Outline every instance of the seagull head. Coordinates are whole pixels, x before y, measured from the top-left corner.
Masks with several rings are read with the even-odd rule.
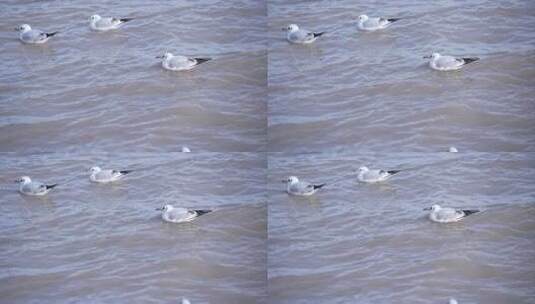
[[[161,208],[157,208],[154,210],[165,212],[169,211],[173,209],[173,206],[169,204],[167,204],[163,205]]]
[[[31,29],[30,25],[26,24],[22,24],[15,28],[16,31],[22,32],[26,32],[31,30]]]
[[[282,29],[283,30],[289,32],[294,32],[299,30],[299,27],[295,24],[289,24],[288,26]]]
[[[166,52],[162,55],[158,56],[155,57],[158,59],[166,60],[174,56],[172,55],[174,54],[168,53],[170,52]]]
[[[299,179],[295,176],[290,176],[285,180],[282,181],[285,182],[289,184],[299,183]]]
[[[95,167],[91,167],[89,171],[92,175],[93,174],[97,173],[101,171],[101,168],[97,166],[93,166]]]
[[[99,15],[95,14],[96,15],[92,15],[89,20],[91,21],[89,22],[95,22],[101,19],[101,17]]]
[[[440,54],[438,53],[432,53],[431,55],[427,55],[422,58],[427,59],[431,59],[435,60],[439,58],[440,56]]]
[[[20,183],[25,184],[32,182],[31,181],[30,177],[26,176],[22,176],[16,180],[15,181],[16,183]]]
[[[358,173],[366,172],[370,170],[365,166],[361,166],[358,170]]]
[[[430,207],[425,208],[422,210],[427,211],[436,212],[440,210],[442,208],[437,204],[435,204]]]
[[[361,22],[364,22],[370,18],[366,15],[364,14],[362,16],[361,14],[358,18],[360,23]]]

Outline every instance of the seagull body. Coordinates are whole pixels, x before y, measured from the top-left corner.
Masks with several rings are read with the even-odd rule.
[[[287,31],[287,40],[292,43],[301,44],[308,44],[312,43],[319,37],[325,33],[323,32],[313,32],[305,30],[299,29],[299,27],[295,24],[291,24],[284,28],[283,29],[283,30]]]
[[[373,17],[369,17],[366,15],[360,15],[359,18],[358,28],[361,30],[366,31],[374,31],[384,29],[388,27],[394,22],[395,22],[401,19],[397,18],[393,18]]]
[[[289,176],[287,180],[283,181],[287,183],[287,193],[292,195],[301,196],[310,196],[314,194],[326,184],[313,184],[306,182],[299,181],[298,177],[293,176]]]
[[[181,152],[186,153],[190,153],[191,151],[187,146],[183,146],[181,149]]]
[[[163,220],[167,222],[178,223],[182,223],[189,222],[202,215],[212,212],[212,210],[198,210],[190,209],[179,207],[175,207],[171,205],[167,204],[160,208],[155,209],[162,212],[161,216]]]
[[[458,151],[458,149],[456,147],[452,146],[450,147],[449,148],[449,152],[453,153],[457,153]]]
[[[90,170],[91,175],[90,176],[90,181],[97,183],[108,183],[117,181],[124,177],[127,174],[133,171],[129,170],[123,170],[121,171],[108,169],[104,170],[99,167],[92,167]]]
[[[465,217],[475,213],[479,212],[479,210],[474,210],[458,209],[446,207],[442,207],[438,205],[434,205],[430,208],[426,208],[423,210],[430,210],[429,217],[430,220],[435,222],[442,223],[448,223],[455,222],[459,221]]]
[[[93,15],[90,17],[89,24],[91,29],[95,31],[105,31],[114,30],[119,28],[125,23],[134,19],[130,18],[120,18],[106,17],[102,17],[98,15]]]
[[[162,59],[162,67],[167,70],[176,71],[183,71],[190,70],[200,64],[211,60],[211,58],[192,58],[184,56],[178,55],[174,55],[168,52],[161,56],[157,56],[156,58]]]
[[[460,58],[462,57],[456,58],[458,57],[440,55],[439,53],[434,53],[429,56],[424,56],[424,58],[430,58],[429,65],[432,69],[440,71],[449,71],[461,69],[465,65],[479,60],[479,57],[466,57]]]
[[[388,170],[371,169],[371,170],[364,166],[359,168],[358,173],[357,179],[361,182],[368,183],[375,183],[385,181],[395,174],[400,172],[400,170]]]
[[[51,33],[44,32],[40,30],[35,30],[31,28],[28,24],[23,24],[16,28],[16,30],[20,32],[19,37],[19,39],[23,42],[29,44],[42,44],[46,42],[53,36],[57,34],[59,32],[49,32]]]
[[[45,184],[37,181],[33,181],[27,176],[23,176],[16,180],[20,185],[19,188],[19,192],[25,195],[34,196],[41,196],[45,195],[58,185],[56,184]]]

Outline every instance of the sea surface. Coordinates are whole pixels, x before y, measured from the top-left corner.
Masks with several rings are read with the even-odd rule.
[[[450,297],[456,298],[460,304],[534,304],[535,293],[535,154],[524,153],[406,153],[393,154],[358,153],[354,154],[313,153],[307,154],[275,153],[269,156],[268,287],[270,303],[284,304],[321,303],[337,304],[348,303],[378,304],[386,303],[447,303]],[[443,206],[482,210],[457,223],[441,224],[431,222],[423,209],[437,203]],[[294,174],[305,181],[328,184],[312,197],[296,197],[286,194],[282,178]],[[356,169],[364,165],[372,168],[399,169],[403,170],[384,184],[362,184],[356,181]]]
[[[535,151],[535,46],[535,1],[433,1],[415,0],[393,1],[299,1],[269,0],[268,5],[269,49],[268,150],[275,152],[359,151],[416,152],[440,152],[453,145],[465,150],[484,152],[512,152]],[[458,56],[476,56],[482,59],[457,72],[445,73],[431,70],[422,57],[433,52]],[[326,33],[311,45],[294,45],[287,42],[281,28],[294,22],[304,29]],[[359,32],[356,27],[359,14],[403,18],[386,30],[378,32]]]
[[[113,153],[87,154],[52,153],[35,156],[3,154],[0,159],[1,176],[0,203],[0,303],[178,303],[182,297],[188,297],[192,303],[266,303],[266,241],[267,237],[266,182],[266,156],[253,153],[169,153],[163,155],[142,152],[118,155]],[[165,203],[191,208],[210,209],[215,211],[186,224],[163,223],[157,209]],[[15,184],[7,178],[30,174],[35,180],[60,184],[45,197],[26,197],[17,193]],[[135,170],[116,184],[94,184],[89,181],[88,168],[95,165]]]

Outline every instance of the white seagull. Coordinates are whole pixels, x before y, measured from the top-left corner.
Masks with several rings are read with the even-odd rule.
[[[311,196],[324,186],[326,185],[324,184],[313,184],[306,182],[301,182],[298,178],[294,176],[290,176],[285,180],[282,181],[287,183],[287,190],[286,190],[288,194],[299,196]]]
[[[185,304],[191,304],[189,300],[186,298],[182,298],[182,302],[180,303]]]
[[[358,169],[358,174],[357,178],[360,182],[369,183],[375,183],[385,181],[394,175],[400,172],[400,170],[388,170],[370,169],[365,166],[363,166]]]
[[[291,24],[281,30],[287,31],[287,40],[292,43],[301,44],[308,44],[314,42],[318,37],[322,36],[325,32],[313,32],[305,30],[299,29],[299,27],[295,24]]]
[[[446,71],[457,70],[468,64],[479,60],[479,57],[462,57],[444,56],[437,53],[433,53],[432,55],[424,56],[423,59],[430,59],[429,65],[432,69],[440,71]]]
[[[120,27],[125,23],[129,21],[133,20],[133,18],[123,18],[103,17],[102,17],[96,14],[91,16],[89,20],[89,24],[91,29],[97,31],[106,31],[118,29]]]
[[[167,204],[160,208],[156,208],[157,211],[162,211],[161,216],[164,221],[169,222],[176,223],[180,223],[189,222],[202,215],[212,212],[212,210],[202,210],[190,209],[179,207],[175,207],[169,204]]]
[[[479,210],[473,210],[459,209],[444,207],[442,207],[436,204],[428,208],[424,208],[425,211],[430,210],[429,216],[429,220],[440,223],[446,223],[455,222],[459,221],[465,217],[475,213],[480,212]]]
[[[90,171],[90,181],[97,183],[108,183],[117,181],[124,177],[127,174],[133,171],[131,170],[120,170],[122,171],[116,170],[106,169],[104,170],[97,166],[90,168],[89,173]]]
[[[457,153],[458,151],[458,149],[456,147],[452,146],[450,147],[449,148],[449,152],[452,153]]]
[[[458,304],[457,300],[453,298],[450,298],[449,300],[449,304]]]
[[[183,146],[181,149],[181,152],[186,153],[190,153],[191,151],[187,146]]]
[[[23,176],[15,181],[20,184],[19,188],[19,192],[26,195],[35,196],[41,196],[45,195],[58,185],[56,184],[45,184],[37,181],[33,181],[27,176]]]
[[[175,71],[181,71],[190,70],[200,64],[211,60],[211,58],[192,58],[184,56],[178,55],[174,55],[171,53],[167,52],[161,56],[157,56],[158,59],[162,59],[162,67],[165,69]]]
[[[50,38],[59,32],[44,32],[40,30],[36,30],[31,28],[29,24],[23,24],[15,28],[15,30],[19,31],[19,38],[22,42],[30,44],[41,44],[47,42]]]
[[[399,18],[393,18],[373,17],[369,17],[366,15],[361,15],[357,18],[359,19],[358,26],[359,29],[365,31],[374,31],[384,29],[388,27],[394,22],[395,22],[401,19]]]

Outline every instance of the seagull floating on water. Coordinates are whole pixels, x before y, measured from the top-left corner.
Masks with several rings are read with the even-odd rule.
[[[358,174],[357,178],[360,182],[369,183],[375,183],[384,181],[388,179],[394,175],[400,172],[400,170],[386,170],[374,169],[370,169],[365,166],[363,166],[358,169]]]
[[[166,52],[163,56],[158,56],[155,58],[162,59],[162,67],[165,69],[175,71],[181,71],[190,70],[200,64],[211,60],[211,58],[192,58],[184,56],[178,55],[173,55],[172,53]]]
[[[163,207],[155,209],[162,212],[161,216],[163,220],[167,222],[178,223],[190,222],[196,218],[205,214],[212,212],[212,210],[206,210],[190,209],[179,207],[175,207],[169,204],[165,204]]]
[[[91,16],[89,20],[89,24],[91,29],[97,31],[105,31],[114,30],[119,28],[125,23],[129,21],[133,20],[133,18],[122,18],[106,17],[102,17],[96,14]]]
[[[116,170],[106,169],[104,170],[97,166],[90,168],[90,181],[97,183],[108,183],[117,181],[124,177],[127,174],[132,172],[132,170],[120,170],[122,171]]]
[[[292,43],[301,44],[308,44],[314,42],[318,37],[322,36],[325,32],[313,32],[305,30],[299,29],[299,27],[295,24],[291,24],[281,30],[287,31],[287,40]]]
[[[15,181],[20,184],[19,188],[19,192],[25,195],[34,196],[41,196],[45,195],[58,185],[56,184],[45,184],[37,181],[33,181],[27,176],[23,176]]]
[[[449,304],[458,304],[457,300],[453,298],[450,298],[449,300]]]
[[[290,176],[285,180],[282,181],[287,183],[287,190],[286,190],[288,194],[299,196],[311,196],[324,186],[326,185],[324,184],[313,184],[306,182],[301,182],[298,178],[294,176]]]
[[[373,17],[369,17],[366,15],[361,15],[357,18],[359,19],[358,26],[359,29],[365,31],[374,31],[384,29],[388,27],[394,22],[395,22],[401,19],[399,18],[393,18]]]
[[[30,44],[42,44],[46,42],[53,36],[59,32],[44,32],[40,30],[36,30],[31,28],[29,24],[23,24],[15,28],[15,30],[19,31],[19,38],[22,42]]]
[[[191,304],[189,300],[186,298],[182,298],[182,302],[180,303],[185,304]]]
[[[449,148],[449,152],[453,153],[457,153],[458,151],[456,147],[452,146],[450,147]]]
[[[181,152],[186,153],[190,153],[191,151],[187,146],[183,146],[181,149]]]
[[[435,222],[442,223],[447,223],[460,221],[462,219],[467,216],[480,212],[479,210],[458,209],[446,207],[442,207],[436,204],[428,208],[424,208],[425,211],[430,210],[429,217],[430,220]]]
[[[429,65],[432,69],[440,71],[446,71],[457,70],[468,64],[479,60],[479,57],[457,57],[441,55],[438,53],[434,53],[431,55],[422,57],[425,59],[430,59]]]

